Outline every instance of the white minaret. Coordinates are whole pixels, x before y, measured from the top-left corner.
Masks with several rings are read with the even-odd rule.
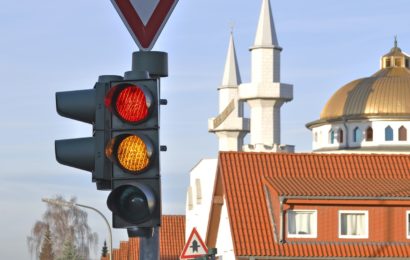
[[[293,152],[294,146],[281,145],[280,132],[280,109],[284,102],[292,101],[293,97],[293,85],[280,83],[280,53],[282,49],[279,45],[276,34],[269,0],[263,0],[254,46],[250,48],[252,64],[251,65],[251,82],[239,85],[239,99],[247,102],[250,108],[251,131],[250,144],[242,148],[246,151],[262,151],[269,152],[284,151]]]
[[[218,137],[219,141],[219,151],[241,151],[244,136],[249,132],[249,119],[243,118],[243,102],[238,99],[238,86],[241,82],[236,55],[232,32],[231,34],[222,83],[220,88],[218,88],[219,92],[219,115],[215,118],[208,119],[208,128],[210,132],[214,132]]]

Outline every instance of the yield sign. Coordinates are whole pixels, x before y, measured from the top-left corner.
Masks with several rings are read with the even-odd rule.
[[[197,231],[195,227],[194,227],[189,237],[187,242],[184,247],[183,251],[180,257],[180,259],[190,259],[205,255],[208,253],[208,249]]]
[[[179,0],[111,0],[112,3],[138,46],[142,50],[151,50],[163,28],[178,1]]]

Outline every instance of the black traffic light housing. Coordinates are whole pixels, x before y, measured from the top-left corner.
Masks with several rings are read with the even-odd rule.
[[[159,105],[167,103],[159,100],[160,77],[168,76],[168,55],[164,52],[133,52],[133,59],[132,70],[125,73],[124,78],[120,76],[100,76],[93,89],[61,92],[56,93],[56,104],[58,115],[93,125],[92,137],[60,140],[55,141],[55,148],[56,158],[59,163],[72,167],[92,172],[92,179],[96,184],[98,190],[112,190],[106,203],[113,214],[113,227],[120,228],[127,228],[130,236],[151,236],[153,228],[160,225],[161,219],[160,155],[159,130]],[[139,109],[146,107],[146,111],[140,115]],[[145,98],[141,104],[140,96]]]
[[[111,82],[111,93],[107,97],[113,99],[106,101],[110,106],[112,127],[110,131],[111,140],[107,146],[106,155],[112,162],[112,191],[107,200],[108,208],[113,212],[113,228],[128,228],[139,227],[146,228],[160,226],[161,202],[159,143],[159,79],[146,79]],[[120,147],[128,137],[139,141],[138,145],[131,142],[129,150],[122,151]],[[127,119],[128,113],[122,107],[134,112],[137,115],[130,118],[137,118],[135,123]],[[121,91],[128,93],[130,97],[121,97]],[[121,156],[125,158],[125,166],[121,164]],[[126,89],[134,89],[140,96]],[[139,167],[140,161],[143,161],[143,166]],[[141,94],[146,98],[140,100]],[[131,158],[127,158],[128,154],[132,154]],[[138,99],[132,102],[132,98]],[[140,117],[139,113],[145,115]],[[134,164],[139,166],[134,168]]]
[[[92,172],[92,181],[95,182],[98,190],[107,190],[111,189],[111,181],[112,171],[111,163],[105,156],[105,144],[109,138],[109,134],[107,130],[111,127],[111,122],[110,115],[104,105],[105,96],[107,91],[110,87],[111,81],[124,79],[120,76],[106,75],[108,76],[100,76],[93,89],[59,92],[56,93],[56,108],[59,115],[72,119],[92,124],[93,128],[93,136],[84,138],[68,139],[55,141],[55,152],[57,161],[64,165]]]

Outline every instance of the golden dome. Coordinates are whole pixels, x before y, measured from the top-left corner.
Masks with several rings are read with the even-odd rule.
[[[410,116],[410,70],[404,66],[396,67],[385,67],[370,77],[355,80],[347,84],[338,90],[329,100],[322,111],[320,117],[321,120],[337,119],[342,117],[347,118],[351,118],[394,116]]]

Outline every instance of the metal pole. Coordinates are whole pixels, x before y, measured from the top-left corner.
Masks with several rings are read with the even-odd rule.
[[[159,246],[160,248],[159,233],[159,227],[154,227],[152,237],[140,237],[140,259],[143,260],[158,260],[160,259]]]
[[[110,248],[109,259],[112,260],[112,256],[113,252],[112,247],[112,232],[111,227],[106,217],[97,209],[93,207],[81,204],[73,203],[67,201],[52,199],[42,198],[42,201],[46,203],[64,206],[71,207],[76,207],[74,206],[90,209],[98,213],[104,220],[108,228],[109,234],[109,244]]]
[[[85,208],[93,210],[99,214],[104,220],[108,228],[109,232],[109,244],[110,248],[109,259],[112,260],[113,249],[112,244],[112,232],[111,227],[106,217],[97,209],[90,206],[74,203],[76,206]]]

